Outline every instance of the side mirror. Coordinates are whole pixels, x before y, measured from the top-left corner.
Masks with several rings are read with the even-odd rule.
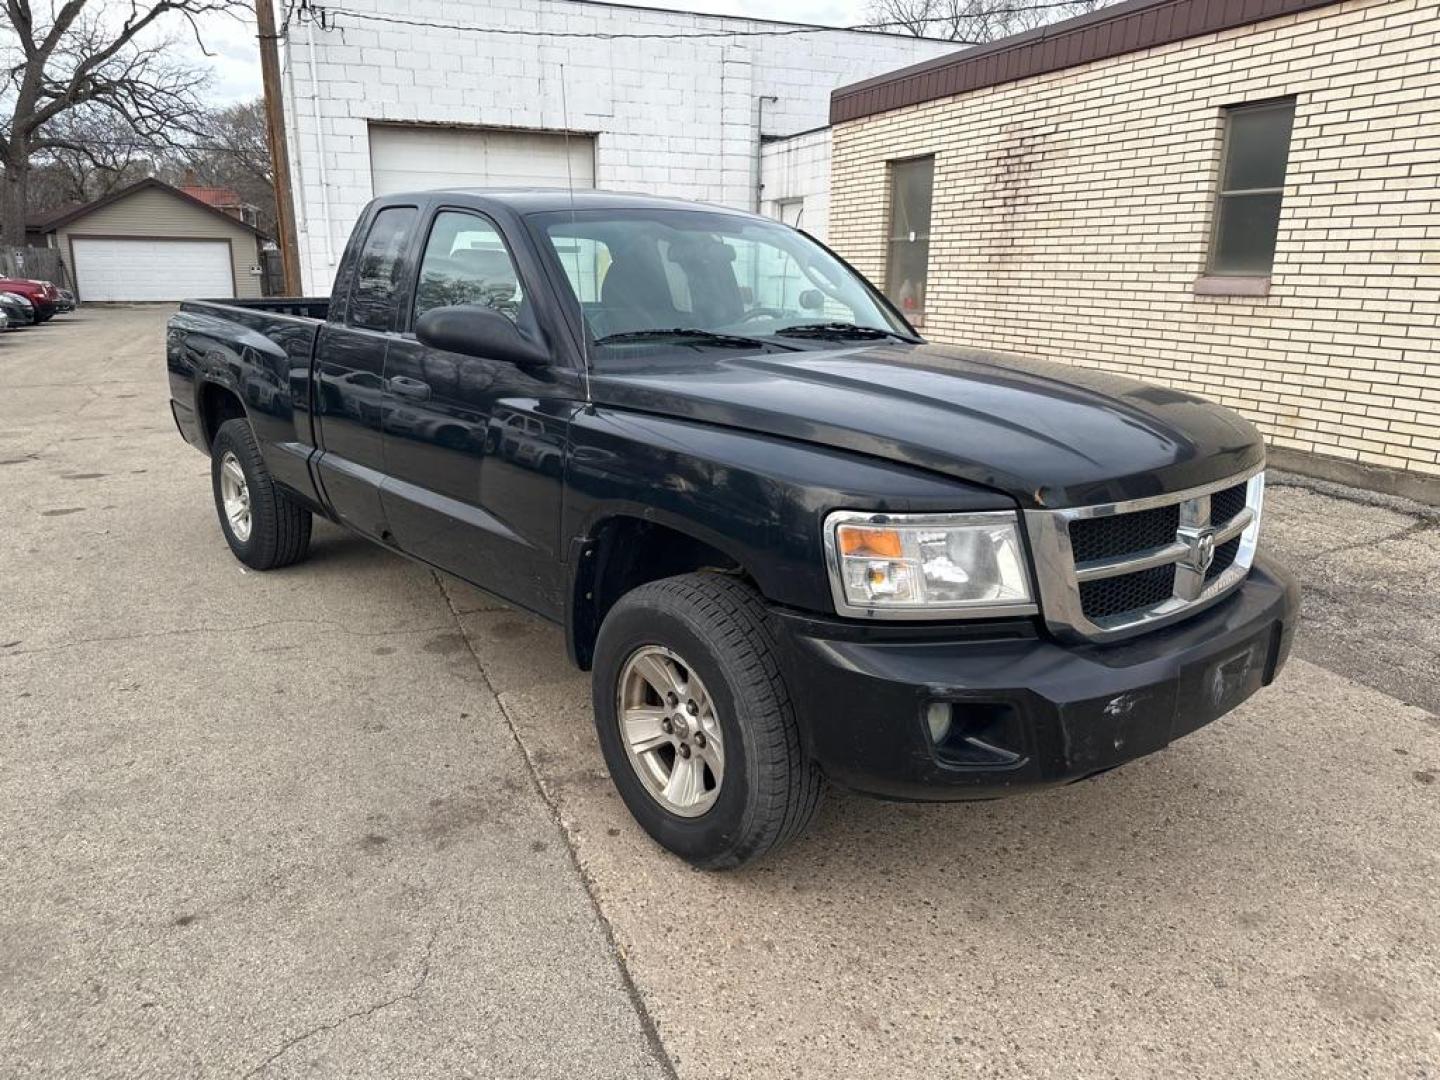
[[[816,311],[823,309],[825,301],[824,293],[817,289],[808,289],[801,292],[798,297],[798,301],[803,310]]]
[[[514,322],[501,312],[483,305],[457,305],[429,309],[416,320],[415,331],[418,340],[429,347],[476,357],[512,363],[523,368],[533,368],[547,365],[551,358],[545,349],[524,336]]]

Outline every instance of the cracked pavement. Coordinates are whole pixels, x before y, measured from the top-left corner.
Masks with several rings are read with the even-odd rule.
[[[1164,752],[1080,785],[986,805],[908,806],[833,795],[810,834],[781,854],[737,874],[705,875],[661,854],[627,817],[595,748],[586,676],[568,667],[559,632],[480,593],[320,524],[309,561],[281,573],[248,574],[227,553],[211,508],[207,461],[179,440],[166,411],[161,308],[92,309],[0,340],[0,961],[0,1076],[816,1078],[1255,1076],[1440,1078],[1440,514],[1402,503],[1278,477],[1269,494],[1263,545],[1298,571],[1308,596],[1294,660],[1275,688]]]

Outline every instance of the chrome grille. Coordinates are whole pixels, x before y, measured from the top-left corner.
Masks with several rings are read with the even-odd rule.
[[[1240,540],[1237,536],[1229,541],[1216,547],[1214,562],[1206,572],[1206,581],[1212,581],[1232,565],[1240,547]]]
[[[1172,505],[1128,514],[1073,520],[1070,525],[1071,546],[1076,562],[1087,562],[1162,546],[1174,540],[1179,526],[1179,505]]]
[[[1169,566],[1161,566],[1129,574],[1081,582],[1079,586],[1081,607],[1086,617],[1096,622],[1129,612],[1144,609],[1160,603],[1172,595],[1174,590],[1174,569]]]
[[[1244,579],[1252,559],[1263,491],[1263,474],[1258,468],[1246,474],[1184,492],[1128,502],[1053,511],[1026,511],[1026,522],[1036,566],[1043,615],[1052,629],[1067,636],[1098,640],[1123,637],[1184,618],[1222,597]]]
[[[1246,507],[1248,483],[1239,483],[1216,492],[1211,497],[1211,519],[1213,523],[1218,524],[1229,522]]]

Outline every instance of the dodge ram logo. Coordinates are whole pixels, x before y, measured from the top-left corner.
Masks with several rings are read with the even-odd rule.
[[[1191,564],[1196,571],[1204,574],[1212,566],[1215,556],[1215,546],[1213,530],[1207,530],[1194,537],[1191,548],[1190,557]]]

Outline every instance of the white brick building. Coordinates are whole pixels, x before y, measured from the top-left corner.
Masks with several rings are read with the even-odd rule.
[[[1432,0],[1133,0],[1092,15],[839,90],[834,97],[830,243],[922,316],[929,337],[1127,372],[1212,397],[1252,417],[1271,441],[1273,462],[1440,502],[1440,7]]]
[[[827,236],[829,226],[831,133],[828,125],[780,138],[768,138],[763,142],[761,152],[762,197],[761,212],[823,239]]]
[[[568,184],[680,196],[748,209],[799,198],[812,203],[802,223],[812,231],[823,220],[827,185],[814,160],[813,135],[798,154],[806,167],[781,169],[796,191],[761,190],[760,153],[772,137],[813,130],[826,122],[831,90],[845,82],[951,51],[948,44],[894,35],[840,31],[798,33],[795,25],[571,0],[346,0],[339,12],[314,4],[291,19],[282,41],[283,83],[304,286],[309,293],[327,290],[351,226],[373,194],[444,185]]]

